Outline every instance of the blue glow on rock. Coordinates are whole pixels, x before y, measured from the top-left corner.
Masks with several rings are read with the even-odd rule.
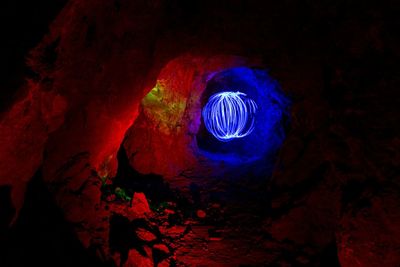
[[[202,113],[206,128],[214,137],[221,141],[226,142],[236,138],[242,138],[249,135],[254,130],[255,116],[258,107],[254,100],[248,98],[246,94],[238,91],[237,92],[225,91],[212,95],[203,109]]]
[[[224,70],[213,74],[209,79],[202,100],[203,106],[201,112],[202,124],[196,136],[197,147],[200,154],[217,163],[222,161],[227,164],[240,165],[262,160],[266,169],[273,165],[273,160],[265,160],[274,158],[276,153],[284,141],[286,129],[290,120],[290,100],[281,89],[277,81],[271,77],[265,69],[242,67],[237,67]]]

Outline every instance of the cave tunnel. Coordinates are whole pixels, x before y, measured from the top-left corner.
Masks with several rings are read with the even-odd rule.
[[[397,36],[399,4],[392,1],[372,4],[341,1],[266,1],[98,0],[16,1],[6,0],[1,7],[3,42],[0,78],[0,266],[122,266],[248,266],[397,267],[400,263],[399,116],[399,40]]]

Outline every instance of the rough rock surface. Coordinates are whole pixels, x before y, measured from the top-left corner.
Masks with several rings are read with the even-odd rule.
[[[399,233],[398,223],[400,220],[399,206],[400,202],[397,192],[390,189],[385,189],[380,195],[369,198],[365,196],[349,207],[342,217],[337,231],[338,249],[340,261],[343,266],[394,266],[398,265],[399,261],[400,244],[398,239]],[[378,234],[370,234],[372,233],[380,233]]]
[[[400,262],[399,241],[399,147],[398,106],[400,77],[397,65],[400,56],[397,33],[396,7],[342,2],[266,3],[259,1],[187,1],[171,0],[139,1],[70,0],[50,26],[48,34],[27,56],[27,64],[34,74],[21,89],[20,97],[0,115],[0,185],[3,199],[9,197],[17,215],[19,210],[29,213],[32,197],[24,191],[32,176],[44,184],[51,196],[45,201],[55,203],[71,230],[85,251],[92,251],[101,262],[126,266],[237,266],[242,265],[301,266],[395,266]],[[280,83],[292,100],[291,120],[286,141],[277,156],[273,176],[258,180],[249,173],[238,180],[198,178],[194,169],[176,177],[177,164],[191,165],[193,158],[174,158],[173,149],[185,150],[185,143],[177,145],[167,136],[158,135],[159,140],[149,140],[146,115],[139,103],[155,87],[163,69],[172,67],[183,54],[188,68],[162,77],[176,87],[186,85],[184,95],[189,94],[197,58],[211,59],[221,54],[258,59]],[[200,62],[197,71],[232,64],[225,58],[221,63]],[[13,229],[24,229],[24,215]],[[7,215],[2,223],[6,227],[13,219]],[[165,148],[159,153],[153,149],[163,143]],[[16,255],[21,248],[25,244],[15,244]],[[138,147],[146,152],[134,156]],[[28,219],[40,224],[40,220],[32,216]],[[56,232],[60,229],[45,225]],[[27,235],[35,230],[28,228]]]

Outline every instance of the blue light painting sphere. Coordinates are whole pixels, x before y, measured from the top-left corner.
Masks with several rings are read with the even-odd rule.
[[[202,111],[202,114],[206,129],[217,139],[221,141],[226,142],[236,138],[242,138],[249,135],[254,130],[255,116],[258,107],[254,100],[248,98],[246,94],[238,91],[236,92],[226,91],[224,92],[220,92],[211,96]]]

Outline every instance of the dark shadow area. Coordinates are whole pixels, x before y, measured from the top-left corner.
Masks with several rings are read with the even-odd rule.
[[[129,250],[134,249],[139,252],[143,256],[148,256],[144,249],[144,245],[149,244],[151,245],[160,242],[161,237],[159,232],[157,228],[149,226],[148,222],[144,219],[137,219],[130,221],[125,217],[121,215],[116,214],[111,217],[110,222],[110,236],[109,240],[111,252],[119,252],[121,255],[121,262],[125,262],[128,258]],[[153,242],[147,242],[139,238],[135,230],[140,228],[156,233],[157,237]]]
[[[86,250],[81,244],[71,229],[71,225],[66,222],[61,211],[56,205],[54,201],[43,182],[41,171],[39,170],[28,185],[24,205],[14,226],[5,233],[2,237],[0,247],[1,267],[47,266],[68,267],[109,266],[99,261],[96,257],[94,249]],[[8,191],[3,187],[1,191]]]
[[[181,196],[175,191],[170,188],[169,184],[165,182],[162,176],[154,174],[147,174],[145,175],[138,172],[130,166],[124,147],[121,146],[118,153],[118,169],[116,177],[113,180],[113,184],[108,186],[103,187],[103,196],[108,194],[114,192],[116,187],[123,188],[131,197],[136,192],[143,192],[146,196],[152,209],[156,209],[164,204],[168,201],[175,201],[183,210],[189,210],[191,205],[188,200]]]
[[[339,259],[338,258],[337,247],[336,242],[332,242],[323,250],[320,257],[321,257],[320,266],[329,267],[340,267]]]
[[[15,210],[13,207],[11,199],[11,193],[12,187],[7,185],[3,186],[0,186],[0,242],[2,242],[2,238],[5,234],[8,228],[8,226],[11,221],[13,216],[14,216]]]
[[[34,75],[26,64],[26,57],[31,49],[43,38],[48,31],[50,24],[58,14],[68,0],[41,0],[37,1],[21,0],[5,0],[0,5],[0,30],[2,39],[0,53],[0,89],[0,112],[4,111],[12,104],[14,99],[21,93],[19,88],[24,82],[24,77]]]

